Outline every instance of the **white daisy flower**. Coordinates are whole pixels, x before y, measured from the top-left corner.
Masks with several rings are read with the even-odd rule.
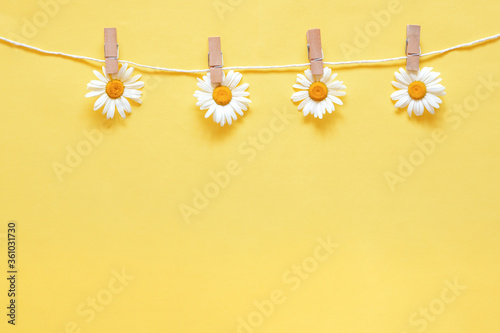
[[[439,83],[442,79],[437,77],[441,74],[437,72],[432,72],[433,67],[425,67],[415,74],[411,72],[407,73],[403,68],[399,68],[399,72],[395,72],[396,81],[392,81],[392,85],[400,90],[391,94],[391,99],[396,101],[395,108],[403,108],[407,106],[408,114],[411,118],[412,112],[418,116],[422,116],[425,107],[431,114],[435,113],[434,109],[439,109],[439,104],[443,101],[437,96],[445,96],[445,87]]]
[[[332,70],[328,67],[324,67],[324,75],[318,79],[313,76],[310,69],[305,70],[304,75],[300,74],[297,75],[297,83],[293,85],[293,87],[300,90],[292,95],[291,98],[293,102],[303,101],[298,105],[298,111],[303,110],[304,117],[310,113],[316,118],[322,119],[324,114],[328,111],[328,113],[332,113],[335,109],[334,103],[341,105],[344,103],[336,96],[342,96],[346,95],[346,92],[341,90],[346,89],[342,81],[335,80],[337,73],[332,74]]]
[[[142,92],[136,89],[144,88],[144,82],[138,81],[141,75],[131,76],[134,70],[133,66],[127,69],[127,63],[124,63],[117,74],[108,75],[104,66],[102,68],[104,75],[95,70],[93,72],[99,80],[93,80],[87,84],[87,89],[93,90],[85,95],[85,97],[92,97],[99,96],[94,105],[94,111],[104,106],[102,114],[107,114],[107,119],[114,118],[115,106],[122,118],[125,118],[125,111],[131,113],[131,106],[127,98],[128,98],[140,104],[142,103],[141,98]]]
[[[201,90],[195,91],[194,95],[199,101],[195,104],[202,110],[208,110],[205,115],[205,119],[213,114],[213,120],[222,126],[226,123],[230,126],[237,118],[236,113],[242,116],[251,102],[246,96],[249,96],[249,92],[244,91],[249,87],[249,83],[245,83],[238,86],[242,78],[242,74],[230,70],[226,76],[223,72],[223,79],[221,85],[212,84],[210,78],[210,73],[208,73],[201,79],[197,78],[198,82],[197,85]]]

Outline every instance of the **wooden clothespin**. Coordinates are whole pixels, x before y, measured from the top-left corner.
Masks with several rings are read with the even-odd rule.
[[[321,43],[321,38],[320,29],[311,29],[307,31],[307,40],[308,54],[308,58],[311,64],[310,66],[312,74],[316,76],[320,76],[323,75],[323,53]]]
[[[421,53],[420,44],[420,32],[421,28],[420,25],[407,25],[407,32],[405,54],[406,52],[407,60],[406,67],[407,71],[419,71],[419,58]]]
[[[209,53],[208,54],[208,63],[210,70],[210,76],[212,84],[222,84],[223,70],[222,71],[223,64],[223,59],[221,49],[221,44],[220,37],[209,37],[208,40]]]
[[[104,44],[105,62],[106,72],[109,74],[114,74],[118,73],[118,62],[119,50],[117,40],[117,33],[116,28],[104,28]]]

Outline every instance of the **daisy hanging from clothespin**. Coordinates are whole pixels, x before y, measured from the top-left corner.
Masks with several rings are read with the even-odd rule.
[[[323,52],[321,44],[321,38],[320,29],[312,29],[307,31],[307,46],[308,56],[310,63],[310,69],[305,70],[304,74],[298,74],[296,83],[292,86],[299,90],[291,96],[292,102],[299,102],[298,111],[303,110],[303,115],[313,114],[315,118],[322,119],[324,114],[335,111],[334,103],[341,105],[344,103],[337,97],[346,95],[345,88],[342,81],[335,80],[337,74],[332,72],[331,68],[323,66]]]
[[[128,67],[127,63],[122,64],[120,68],[118,62],[119,50],[117,40],[117,35],[116,28],[104,28],[104,40],[105,66],[102,67],[103,75],[95,69],[93,72],[99,80],[92,80],[86,87],[92,91],[85,95],[85,97],[92,97],[99,96],[94,105],[94,111],[103,107],[103,116],[105,113],[108,119],[113,118],[116,109],[122,118],[125,118],[125,111],[129,113],[132,111],[128,99],[141,104],[141,100],[142,92],[137,89],[144,87],[144,82],[138,81],[141,75],[132,76],[134,69],[133,67]]]
[[[250,101],[247,97],[250,94],[246,90],[250,84],[246,83],[239,85],[243,74],[230,70],[226,76],[223,70],[223,61],[220,37],[208,37],[208,44],[209,48],[208,59],[209,73],[201,79],[197,78],[198,82],[197,86],[202,90],[195,91],[194,95],[198,100],[196,104],[201,110],[208,110],[205,114],[205,118],[212,116],[214,121],[222,126],[226,124],[230,125],[237,119],[237,115],[244,116],[243,111],[247,111]]]
[[[392,81],[393,86],[399,89],[399,90],[391,94],[391,99],[396,101],[395,108],[407,108],[408,115],[411,117],[413,113],[418,116],[423,115],[425,109],[434,115],[435,109],[439,108],[442,101],[438,96],[445,96],[445,87],[439,83],[442,79],[437,77],[441,74],[432,71],[433,67],[424,67],[421,71],[419,68],[419,60],[421,54],[420,41],[420,25],[407,25],[407,32],[405,53],[407,57],[406,72],[402,67],[395,74],[396,81]]]

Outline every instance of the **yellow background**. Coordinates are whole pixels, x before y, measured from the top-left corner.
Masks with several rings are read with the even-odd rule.
[[[87,84],[101,64],[43,55],[0,42],[2,110],[0,114],[0,209],[1,275],[6,274],[5,234],[8,220],[18,220],[18,325],[6,325],[7,281],[1,278],[1,332],[64,332],[75,323],[75,332],[238,332],[238,318],[248,319],[257,309],[255,303],[268,299],[273,291],[283,292],[285,298],[253,332],[498,332],[500,295],[498,256],[500,252],[499,169],[500,40],[421,60],[441,73],[447,94],[435,116],[409,117],[405,110],[395,110],[391,99],[393,74],[405,61],[374,65],[334,67],[347,87],[343,105],[320,121],[302,116],[290,100],[296,75],[306,68],[270,71],[243,71],[243,81],[250,84],[251,109],[231,126],[221,128],[195,107],[196,75],[175,75],[141,70],[145,83],[143,105],[132,104],[133,112],[123,121],[119,116],[107,123],[100,112],[92,112],[94,98],[84,98]],[[0,35],[46,49],[103,58],[103,27],[117,26],[121,59],[157,66],[188,69],[207,68],[207,36],[221,35],[225,66],[275,65],[307,62],[305,32],[311,28],[321,28],[325,61],[338,61],[403,56],[406,24],[422,24],[422,52],[434,51],[499,33],[500,5],[493,1],[401,1],[381,25],[372,14],[387,11],[393,1],[258,1],[254,0],[130,1],[67,0],[45,14],[41,6],[50,0],[1,0]],[[195,192],[214,182],[209,174],[224,171],[228,164],[238,164],[237,173],[199,213],[185,220],[179,208],[193,205]],[[123,268],[133,279],[91,320],[77,311],[88,299],[109,294],[107,287]],[[86,143],[84,132],[97,129],[103,138],[60,182],[53,168],[54,163],[65,164],[68,151]],[[411,157],[422,163],[391,187],[386,172],[397,174],[401,162]],[[285,278],[293,265],[314,267],[295,291]],[[328,237],[339,245],[327,259],[314,265],[314,250]],[[441,310],[442,291],[451,295],[446,281],[467,287]],[[439,314],[423,323],[410,322],[421,307],[433,306]],[[436,130],[445,136],[425,156],[415,142],[429,142]],[[254,136],[260,146],[253,158],[247,151]],[[277,113],[286,115],[285,125],[275,126]],[[361,41],[358,33],[368,29],[371,35]],[[483,80],[498,82],[488,91]],[[341,48],[358,47],[351,56]]]

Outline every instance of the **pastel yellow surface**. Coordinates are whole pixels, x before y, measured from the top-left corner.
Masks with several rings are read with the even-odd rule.
[[[296,76],[306,68],[270,71],[243,71],[243,81],[250,84],[251,109],[231,126],[221,128],[195,106],[196,75],[175,75],[135,69],[146,81],[142,105],[132,104],[133,112],[124,120],[118,117],[107,123],[100,111],[92,112],[94,98],[84,98],[87,84],[101,64],[43,55],[0,43],[2,110],[0,114],[0,235],[2,332],[190,332],[290,333],[309,332],[498,332],[500,324],[499,243],[500,128],[500,41],[422,59],[421,64],[441,73],[447,94],[436,116],[408,117],[406,111],[393,109],[391,80],[403,62],[333,68],[347,87],[343,105],[320,121],[301,114],[290,100]],[[375,59],[403,56],[406,24],[422,24],[422,52],[438,50],[499,33],[500,3],[486,0],[451,1],[253,1],[249,0],[133,1],[61,0],[56,7],[53,0],[2,0],[0,35],[45,49],[103,58],[103,27],[117,26],[120,59],[164,67],[198,69],[207,67],[207,37],[221,35],[225,66],[275,65],[307,62],[305,33],[309,28],[321,28],[325,61]],[[7,324],[6,236],[9,219],[18,222],[18,289],[16,327]],[[53,163],[67,164],[68,157],[73,166],[58,179]],[[78,150],[86,152],[81,158],[67,155]]]

